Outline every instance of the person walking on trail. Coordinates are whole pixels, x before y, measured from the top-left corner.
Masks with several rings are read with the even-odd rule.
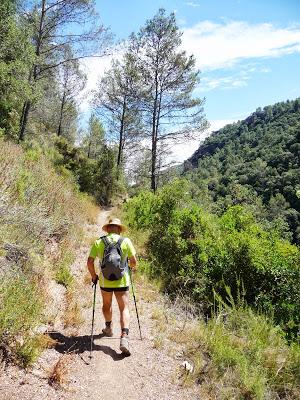
[[[120,341],[120,350],[126,355],[130,355],[129,340],[129,325],[130,321],[129,308],[129,292],[130,280],[129,267],[134,271],[137,265],[136,252],[130,239],[120,235],[127,230],[118,218],[111,218],[101,229],[108,234],[96,240],[92,246],[88,259],[87,264],[88,269],[91,275],[92,281],[95,285],[99,281],[103,303],[102,309],[105,322],[105,327],[101,330],[105,336],[113,337],[112,314],[112,296],[114,294],[117,301],[120,313],[121,336]],[[95,273],[94,258],[98,258],[100,262],[100,272],[99,276]]]

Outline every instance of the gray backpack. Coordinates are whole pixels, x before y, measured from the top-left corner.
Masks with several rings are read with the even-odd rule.
[[[107,236],[100,237],[103,241],[105,246],[103,258],[101,265],[102,274],[107,280],[113,281],[121,279],[124,275],[127,270],[127,256],[125,259],[121,249],[121,245],[124,239],[123,237],[120,237],[116,244],[115,242],[109,240]]]

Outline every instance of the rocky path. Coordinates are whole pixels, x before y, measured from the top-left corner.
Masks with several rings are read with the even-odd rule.
[[[54,347],[45,351],[30,371],[26,372],[15,367],[10,367],[0,373],[0,400],[42,400],[46,399],[73,400],[110,400],[120,398],[131,400],[143,399],[148,400],[170,400],[200,399],[192,388],[188,389],[181,386],[178,379],[180,366],[182,359],[175,357],[176,349],[169,355],[168,350],[154,345],[155,323],[151,317],[157,306],[157,300],[143,298],[142,291],[139,285],[135,288],[143,337],[141,342],[132,295],[130,304],[131,318],[130,335],[132,355],[124,358],[119,349],[119,328],[117,304],[114,299],[113,311],[114,337],[110,338],[103,337],[100,333],[104,323],[101,312],[100,290],[97,291],[94,344],[93,348],[92,359],[89,358],[93,292],[86,273],[86,260],[92,240],[101,234],[101,228],[110,213],[109,210],[100,212],[97,224],[87,226],[86,231],[87,239],[78,252],[78,257],[72,267],[72,272],[77,282],[77,299],[82,316],[83,322],[79,328],[64,328],[62,324],[57,324],[54,331],[50,333],[50,337],[56,341]],[[55,365],[61,385],[49,385],[49,376],[53,375],[53,369]]]

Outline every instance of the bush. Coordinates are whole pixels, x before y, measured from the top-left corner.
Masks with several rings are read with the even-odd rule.
[[[55,139],[55,147],[58,153],[55,157],[55,162],[56,168],[60,171],[71,171],[81,191],[88,193],[94,196],[99,204],[109,205],[115,197],[119,196],[124,193],[125,189],[124,183],[118,173],[116,165],[116,152],[114,148],[104,145],[99,154],[96,158],[89,158],[82,149],[73,146],[65,139],[60,137]]]
[[[150,228],[152,224],[154,219],[156,200],[155,196],[152,192],[148,191],[143,191],[137,196],[131,199],[129,203],[124,205],[124,210],[126,213],[126,218],[129,226],[135,229],[146,229]]]
[[[151,274],[161,277],[166,291],[174,293],[179,290],[192,297],[202,311],[210,313],[214,303],[214,292],[218,293],[225,301],[227,297],[226,287],[230,287],[233,296],[236,300],[242,286],[246,301],[257,309],[273,315],[276,322],[280,324],[291,337],[297,337],[300,321],[300,252],[298,248],[287,241],[280,239],[275,231],[266,231],[256,223],[250,211],[238,205],[228,208],[220,217],[206,212],[189,195],[187,182],[180,180],[164,187],[156,196],[152,194],[141,194],[130,201],[126,206],[128,218],[132,225],[140,229],[149,229],[148,251],[152,261]]]
[[[17,277],[2,280],[0,284],[0,348],[5,359],[19,360],[24,366],[34,361],[39,353],[40,348],[38,335],[34,334],[34,329],[41,321],[41,317],[44,304],[44,299],[37,283],[25,276],[21,275]]]
[[[37,355],[41,345],[41,338],[33,334],[35,328],[43,318],[44,304],[39,291],[37,281],[45,285],[51,277],[66,286],[70,286],[72,278],[69,268],[74,250],[81,239],[82,225],[85,220],[95,218],[95,206],[87,196],[82,195],[68,174],[58,175],[49,161],[38,148],[31,147],[26,150],[19,146],[0,140],[0,269],[0,345],[3,355],[24,364],[32,363]]]
[[[277,398],[295,400],[300,397],[300,346],[295,344],[288,346],[281,329],[263,315],[254,312],[248,307],[241,304],[236,306],[232,301],[230,307],[223,305],[207,324],[201,322],[199,327],[194,333],[193,344],[189,346],[188,354],[191,358],[195,366],[195,375],[197,380],[201,385],[202,390],[206,390],[211,397],[222,399],[255,399],[260,400]]]

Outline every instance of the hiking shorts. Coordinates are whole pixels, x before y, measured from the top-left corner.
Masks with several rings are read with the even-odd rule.
[[[106,292],[116,292],[129,291],[129,286],[127,286],[125,287],[110,288],[106,288],[100,287],[100,289]]]

